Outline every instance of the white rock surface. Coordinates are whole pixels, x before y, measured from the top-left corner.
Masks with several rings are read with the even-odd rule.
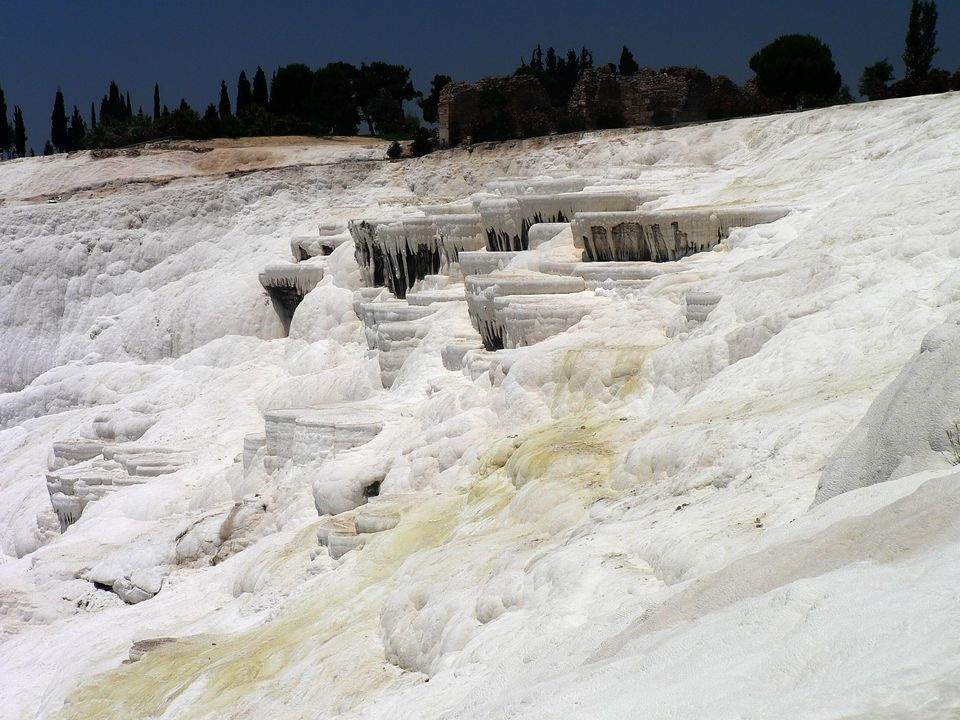
[[[959,96],[947,94],[654,131],[608,131],[446,151],[390,164],[378,140],[299,141],[201,153],[150,149],[98,158],[85,153],[0,162],[0,385],[0,717],[341,718],[511,718],[951,717],[957,709],[959,543],[957,473],[935,446],[951,421],[954,334],[948,325],[960,310],[960,239],[957,228]],[[352,218],[424,216],[420,207],[507,197],[507,188],[528,194],[657,188],[666,194],[643,210],[761,204],[794,209],[776,222],[734,229],[713,248],[615,292],[596,287],[597,307],[580,323],[528,347],[463,353],[460,373],[445,370],[443,348],[460,344],[470,330],[462,302],[436,302],[425,320],[428,327],[386,390],[353,303],[363,277],[348,242],[323,259],[330,271],[302,303],[287,338],[256,277],[264,266],[289,257],[290,238],[323,221],[342,225]],[[123,409],[151,418],[132,455],[176,451],[180,469],[106,492],[61,534],[44,481],[54,442],[96,438],[94,418]],[[296,417],[264,428],[268,409],[359,404],[391,416],[370,441],[317,462],[294,463]],[[480,191],[505,174],[554,179],[593,178],[579,187],[539,190],[528,180]],[[541,262],[580,264],[565,233],[534,248]],[[702,324],[685,318],[688,294],[708,291],[722,297]],[[826,467],[853,484],[811,508]],[[264,429],[265,446],[243,470],[244,436]],[[398,525],[375,533],[367,509],[397,510]],[[104,444],[104,455],[51,471],[61,473],[123,457]],[[281,439],[290,459],[279,467],[265,451]],[[176,639],[142,646],[137,663],[124,664],[138,641]]]

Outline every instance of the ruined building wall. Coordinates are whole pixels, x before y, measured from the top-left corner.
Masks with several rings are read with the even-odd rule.
[[[528,75],[484,79],[475,84],[451,83],[442,90],[439,103],[440,141],[445,146],[456,145],[468,139],[474,142],[534,136],[571,128],[596,129],[653,125],[662,125],[748,115],[777,110],[776,103],[759,95],[750,87],[741,88],[724,76],[713,78],[698,68],[670,67],[658,71],[643,67],[631,76],[619,75],[607,67],[585,70],[576,86],[566,108],[553,108],[544,87],[535,77]]]
[[[486,78],[474,84],[460,83],[449,83],[441,91],[438,109],[440,124],[440,140],[443,145],[456,145],[468,138],[475,141],[546,134],[552,130],[552,108],[549,97],[539,80],[532,76],[521,75],[501,78]]]

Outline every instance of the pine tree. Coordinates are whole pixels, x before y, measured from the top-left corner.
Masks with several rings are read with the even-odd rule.
[[[0,159],[2,159],[2,154],[10,149],[12,142],[12,131],[7,119],[7,107],[4,94],[2,88],[0,88]]]
[[[97,126],[97,121],[94,103],[91,103],[91,107],[90,118],[91,118],[90,127],[91,131],[95,130]]]
[[[53,155],[55,151],[49,139],[45,144],[43,151],[43,156],[49,156]]]
[[[226,81],[221,81],[220,95],[218,109],[219,116],[222,121],[231,115],[231,106],[227,88]]]
[[[58,87],[56,92],[54,105],[51,120],[51,142],[58,152],[66,152],[68,143],[67,137],[68,121],[65,111],[64,100],[62,92]]]
[[[130,120],[133,116],[132,107],[130,95],[128,90],[125,97],[125,118]]]
[[[238,81],[236,99],[236,114],[239,116],[252,105],[253,100],[251,86],[249,81],[246,76],[245,71],[241,70]]]
[[[27,137],[21,109],[19,105],[14,107],[14,144],[17,157],[25,157],[26,153],[26,143]]]
[[[933,58],[939,50],[936,46],[936,35],[937,11],[935,2],[931,0],[913,0],[909,20],[907,33],[905,39],[905,49],[902,57],[905,65],[907,78],[914,79],[926,76],[930,71]]]
[[[158,83],[155,83],[154,93],[153,100],[153,118],[154,122],[158,122],[160,118],[161,114],[160,95]]]
[[[889,90],[889,85],[893,78],[893,67],[886,58],[864,68],[860,80],[858,88],[860,94],[865,96],[870,100],[878,100],[886,97]]]
[[[620,75],[630,76],[636,73],[640,66],[636,62],[632,53],[626,46],[623,46],[619,62],[618,70]]]
[[[254,76],[252,91],[252,95],[253,103],[261,108],[266,109],[268,105],[268,87],[264,72],[259,65]]]

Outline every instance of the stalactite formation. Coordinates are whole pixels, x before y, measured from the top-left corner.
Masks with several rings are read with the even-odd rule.
[[[659,194],[632,192],[585,192],[521,195],[516,197],[483,199],[479,203],[479,210],[487,239],[487,248],[492,251],[512,251],[527,250],[529,246],[529,229],[537,223],[567,223],[579,212],[611,212],[634,211],[640,204],[658,198]]]
[[[585,257],[588,261],[645,261],[660,262],[675,261],[692,254],[709,250],[727,237],[733,227],[746,227],[774,221],[784,216],[790,211],[785,208],[765,207],[733,207],[729,208],[695,208],[645,212],[585,212],[577,214],[572,224],[575,241],[583,248]]]
[[[317,263],[305,262],[294,264],[282,264],[270,265],[259,274],[259,281],[269,295],[285,332],[289,333],[290,324],[297,308],[307,293],[314,289],[323,277],[323,267]]]

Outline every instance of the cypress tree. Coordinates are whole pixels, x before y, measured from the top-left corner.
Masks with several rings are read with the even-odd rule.
[[[58,152],[66,152],[68,144],[67,134],[68,128],[68,120],[66,115],[63,94],[58,87],[55,97],[55,101],[51,118],[51,142]]]
[[[86,127],[78,107],[74,106],[73,112],[67,132],[67,151],[74,151],[82,148],[84,143],[86,132]]]
[[[905,65],[907,77],[912,79],[926,76],[930,71],[933,57],[939,50],[936,46],[936,35],[937,11],[935,2],[931,0],[913,0],[905,40],[905,49],[902,57]]]
[[[153,98],[153,118],[154,122],[159,121],[161,114],[160,96],[158,83],[155,83],[154,93]]]
[[[250,107],[253,101],[251,86],[249,81],[246,76],[245,71],[241,70],[237,85],[236,106],[236,113],[239,117],[246,109]]]
[[[217,107],[212,104],[209,104],[202,119],[203,134],[207,137],[217,137],[220,133],[220,119]]]
[[[639,68],[630,50],[625,46],[623,46],[619,62],[619,74],[627,76],[635,74]]]
[[[49,156],[54,154],[54,149],[52,145],[48,139],[45,144],[43,151],[43,156]]]
[[[439,96],[442,89],[453,80],[450,76],[442,75],[437,74],[431,81],[431,91],[428,96],[417,101],[421,109],[424,120],[429,123],[437,123],[439,120],[438,112],[439,104]]]
[[[579,74],[586,70],[593,68],[593,56],[591,51],[585,47],[581,47],[581,50],[579,58]]]
[[[97,125],[97,121],[94,103],[91,101],[91,116],[90,114],[91,120],[90,127],[91,131],[96,129]]]
[[[220,94],[218,109],[219,116],[221,120],[225,119],[231,115],[231,107],[226,82],[222,81],[221,83]]]
[[[2,154],[10,149],[12,142],[12,131],[7,119],[7,107],[4,94],[2,88],[0,88],[0,159],[2,159]]]
[[[26,141],[27,137],[21,109],[19,105],[14,107],[14,144],[17,157],[25,157],[26,153]]]
[[[133,116],[132,107],[130,95],[128,90],[125,99],[125,118],[130,120]]]
[[[544,70],[543,59],[543,53],[540,45],[538,45],[534,50],[531,56],[530,67],[535,70]]]
[[[122,122],[125,112],[124,102],[121,97],[119,89],[115,82],[111,82],[109,88],[108,95],[103,98],[101,105],[100,119],[102,123],[112,124]]]
[[[253,103],[262,108],[266,109],[268,105],[268,87],[264,72],[259,65],[254,76],[252,92]]]

